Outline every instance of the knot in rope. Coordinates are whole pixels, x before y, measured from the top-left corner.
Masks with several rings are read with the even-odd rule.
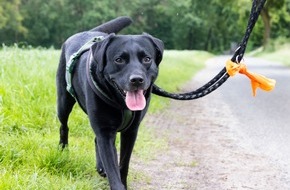
[[[249,79],[250,79],[252,88],[253,96],[256,96],[256,92],[257,88],[259,88],[265,91],[271,91],[275,87],[276,81],[273,79],[268,78],[262,75],[248,71],[246,65],[244,64],[238,64],[229,60],[226,63],[226,67],[227,73],[231,76],[237,75],[235,74],[238,73],[246,75]]]

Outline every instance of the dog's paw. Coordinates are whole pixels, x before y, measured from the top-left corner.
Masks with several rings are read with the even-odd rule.
[[[106,173],[103,168],[97,168],[97,170],[98,174],[102,177],[106,177],[107,176]]]
[[[59,145],[58,149],[62,151],[66,149],[68,149],[68,144],[66,143],[67,144],[63,143],[60,142]]]

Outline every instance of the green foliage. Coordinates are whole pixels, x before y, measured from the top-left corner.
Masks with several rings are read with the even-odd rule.
[[[107,180],[99,177],[95,170],[95,159],[94,136],[89,124],[87,117],[77,105],[70,116],[69,124],[70,128],[69,143],[69,147],[63,151],[60,151],[58,146],[59,134],[59,124],[56,118],[56,114],[55,75],[58,61],[60,54],[60,50],[37,48],[39,49],[22,49],[16,46],[12,47],[3,46],[0,52],[0,153],[0,189],[11,189],[15,190],[30,189],[58,190],[61,189],[108,189],[108,184]],[[189,80],[192,75],[197,69],[201,68],[204,60],[211,55],[203,52],[185,51],[187,52],[170,51],[165,53],[158,84],[166,89],[172,90],[176,90],[184,81]],[[156,152],[166,148],[166,139],[160,139],[152,141],[155,131],[149,130],[143,124],[140,129],[138,138],[133,155],[140,160],[145,161],[151,158]],[[147,180],[150,178],[140,171],[135,171],[131,167],[129,177],[129,183],[133,180]],[[161,109],[159,105],[166,104],[167,100],[154,98],[150,111],[157,111]],[[177,81],[173,80],[173,76],[177,76]],[[168,75],[172,77],[165,77]]]
[[[3,43],[8,43],[10,44],[19,40],[21,35],[25,35],[26,34],[28,30],[22,24],[23,18],[24,20],[22,13],[21,15],[20,10],[21,0],[1,0],[0,3],[0,42]]]
[[[52,0],[48,1],[36,0],[1,0],[0,5],[0,43],[5,43],[9,45],[16,43],[47,47],[53,46],[59,48],[66,38],[77,32],[89,29],[118,16],[125,15],[132,17],[135,23],[123,32],[128,33],[138,33],[147,32],[161,39],[165,42],[166,49],[196,49],[205,50],[213,52],[222,52],[229,49],[232,42],[239,42],[243,36],[251,7],[251,0],[234,1],[220,0],[205,0],[201,1],[191,0],[178,1],[172,0],[148,0],[144,1],[126,0],[112,0],[102,1],[80,0]],[[290,37],[289,25],[290,21],[290,0],[268,0],[265,8],[271,17],[271,37],[275,38],[283,36]],[[259,22],[250,39],[250,43],[253,48],[262,45],[263,41],[263,31],[265,27],[262,22]]]
[[[289,38],[290,36],[289,27],[290,29],[290,0],[282,0],[280,1],[270,1],[268,7],[272,14],[271,15],[272,31],[271,36],[273,39],[277,39],[282,37],[286,37]],[[272,3],[271,5],[270,2]]]

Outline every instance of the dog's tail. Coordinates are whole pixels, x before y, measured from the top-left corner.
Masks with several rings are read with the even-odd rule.
[[[109,21],[105,23],[90,30],[91,31],[96,31],[106,33],[117,33],[123,29],[124,28],[128,26],[133,22],[131,18],[126,16],[122,16],[115,19]]]

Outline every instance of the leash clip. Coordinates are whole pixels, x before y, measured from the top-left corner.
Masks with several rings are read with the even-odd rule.
[[[241,64],[239,63],[244,62],[244,58],[240,55],[237,55],[236,58],[235,62],[238,64]],[[240,61],[239,57],[242,57]]]
[[[236,62],[234,63],[240,64],[241,61],[240,60],[244,59],[243,58],[242,53],[241,55],[239,51],[241,50],[241,45],[239,45],[235,51],[235,54],[233,55],[237,55],[235,57],[235,60],[231,60]],[[240,58],[241,56],[241,59]]]

